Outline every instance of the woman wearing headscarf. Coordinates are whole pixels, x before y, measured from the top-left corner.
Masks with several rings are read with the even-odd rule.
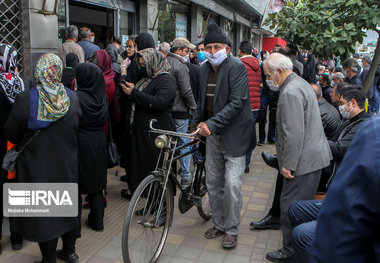
[[[95,64],[100,68],[102,72],[104,77],[106,93],[108,101],[110,118],[112,122],[118,122],[120,119],[120,112],[116,92],[114,80],[113,81],[114,75],[114,71],[113,71],[111,59],[105,50],[98,50],[89,57],[88,62]],[[106,133],[108,132],[108,128],[106,126]]]
[[[149,133],[149,121],[152,119],[158,119],[154,126],[161,129],[174,130],[174,127],[171,116],[171,109],[174,99],[176,91],[176,85],[175,78],[169,73],[171,69],[169,64],[162,54],[153,48],[148,48],[138,52],[137,57],[143,77],[136,85],[128,82],[122,85],[124,93],[129,97],[125,118],[126,118],[125,126],[123,130],[123,142],[121,162],[128,176],[127,179],[129,189],[123,189],[121,193],[123,197],[130,198],[133,193],[139,184],[155,167],[159,153],[159,149],[155,146],[154,142],[155,136]]]
[[[79,63],[79,59],[77,55],[74,53],[70,53],[66,55],[66,68],[63,69],[62,78],[61,82],[65,87],[70,89],[72,85],[72,83],[75,78],[75,68],[78,63]]]
[[[17,51],[12,47],[8,45],[0,43],[0,160],[2,161],[7,150],[7,142],[4,136],[4,132],[3,128],[17,96],[22,92],[27,91],[28,93],[30,86],[30,81],[18,75],[16,71],[17,65]],[[0,241],[2,236],[3,206],[3,184],[9,179],[15,179],[10,177],[6,171],[0,168],[0,212],[1,210],[0,219]],[[12,249],[17,250],[22,248],[22,237],[13,231],[13,218],[10,218],[10,227],[11,233],[10,237]],[[0,246],[0,255],[1,253],[1,244]]]
[[[32,87],[29,92],[20,93],[11,111],[5,127],[5,137],[13,143],[23,145],[29,141],[17,161],[16,170],[16,181],[26,183],[78,183],[77,137],[75,132],[79,125],[79,120],[81,113],[77,95],[64,87],[60,82],[63,68],[62,62],[58,56],[53,54],[44,54],[38,59],[35,70],[36,87]],[[15,217],[15,228],[26,240],[38,242],[42,255],[42,262],[56,263],[56,256],[66,261],[78,262],[78,257],[75,251],[75,242],[77,237],[78,217]],[[63,249],[56,252],[57,242],[61,235],[63,242]],[[39,135],[31,137],[39,130]]]
[[[121,75],[119,83],[123,83],[127,82],[135,84],[135,85],[143,78],[140,67],[139,67],[136,55],[137,50],[141,51],[148,48],[155,48],[155,43],[152,36],[148,33],[144,32],[134,38],[130,38],[127,42],[127,49],[121,55],[124,60],[121,63]],[[121,84],[117,87],[121,89],[118,94],[119,98],[120,112],[121,119],[120,120],[120,126],[122,130],[127,120],[127,114],[128,96],[122,91]],[[126,182],[127,180],[128,174],[120,177],[120,180]],[[130,200],[130,195],[121,195]],[[121,139],[117,139],[118,145],[120,145]],[[119,133],[117,137],[120,137]],[[125,168],[122,164],[120,165]]]
[[[78,182],[80,194],[88,194],[88,199],[90,206],[90,212],[86,224],[94,230],[99,231],[104,229],[103,221],[104,213],[103,191],[106,187],[107,173],[107,147],[106,136],[104,130],[104,126],[108,116],[108,107],[106,99],[105,86],[104,78],[101,71],[96,65],[89,63],[80,63],[75,69],[77,88],[76,92],[78,96],[82,113],[77,134],[78,144],[79,182]]]
[[[316,66],[317,62],[314,56],[310,53],[308,53],[307,56],[306,62],[304,68],[304,72],[302,77],[309,83],[316,83]]]

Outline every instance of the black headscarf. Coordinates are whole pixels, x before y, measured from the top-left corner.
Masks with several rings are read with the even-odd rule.
[[[305,65],[303,75],[302,77],[308,82],[311,83],[316,83],[316,61],[314,56],[310,53],[307,54],[308,59]]]
[[[79,63],[79,59],[77,55],[74,53],[70,53],[66,55],[66,67],[68,67],[75,68],[78,63]]]
[[[75,70],[77,86],[78,86],[77,92],[82,112],[81,126],[103,126],[107,120],[108,114],[108,104],[106,98],[105,87],[105,83],[104,78],[102,72],[99,67],[93,64],[89,63],[81,63],[77,65]]]
[[[155,43],[153,38],[149,33],[145,32],[144,32],[140,34],[135,38],[135,41],[138,51],[140,51],[147,48],[155,48]]]

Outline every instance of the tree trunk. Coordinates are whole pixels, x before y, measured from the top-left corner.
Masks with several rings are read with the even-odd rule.
[[[380,36],[380,30],[376,30],[379,36],[378,37],[377,44],[375,52],[367,77],[364,82],[363,85],[363,90],[366,95],[374,79],[374,77],[380,61],[380,40],[379,42]]]

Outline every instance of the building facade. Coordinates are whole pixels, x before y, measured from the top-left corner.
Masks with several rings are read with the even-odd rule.
[[[217,23],[227,34],[231,41],[233,54],[237,54],[238,45],[243,40],[251,41],[256,48],[261,49],[263,36],[272,34],[268,30],[264,30],[261,25],[268,11],[271,0],[264,0],[260,1],[254,0],[2,0],[0,4],[0,20],[1,26],[0,35],[1,41],[15,46],[22,58],[19,65],[23,73],[27,77],[32,78],[33,74],[32,70],[35,62],[40,55],[47,52],[56,53],[59,45],[64,41],[64,32],[67,25],[74,24],[79,28],[87,26],[95,33],[95,43],[103,49],[109,42],[110,38],[114,35],[121,37],[123,46],[130,36],[142,32],[148,32],[152,34],[157,44],[164,41],[171,42],[175,37],[182,36],[187,37],[191,42],[196,43],[200,41],[206,32],[207,24],[212,21]]]

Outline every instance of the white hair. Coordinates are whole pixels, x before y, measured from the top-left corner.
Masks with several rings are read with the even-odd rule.
[[[170,53],[170,44],[168,42],[164,42],[160,44],[160,47],[162,51],[166,54]]]
[[[274,72],[278,70],[277,69],[281,68],[286,71],[289,71],[293,69],[293,64],[291,60],[287,57],[279,53],[272,53],[265,61],[270,71]]]

